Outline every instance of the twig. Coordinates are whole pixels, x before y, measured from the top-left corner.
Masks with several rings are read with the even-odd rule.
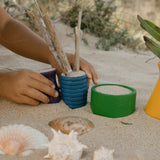
[[[49,15],[45,15],[44,17],[43,15],[44,24],[45,22],[48,31],[51,37],[52,41],[54,44],[54,46],[57,52],[61,62],[63,69],[63,70],[66,75],[70,72],[72,72],[72,70],[67,58],[66,54],[64,53],[62,48],[58,37],[55,30],[54,26],[52,22],[48,16]]]
[[[79,71],[79,31],[78,27],[75,27],[75,51],[74,64],[74,71]]]
[[[52,44],[55,48],[55,51],[56,49],[58,55],[57,56],[60,61],[60,64],[62,69],[65,74],[66,75],[71,72],[72,72],[72,70],[67,58],[66,54],[64,53],[60,43],[59,39],[57,35],[53,24],[48,15],[45,15],[43,16],[40,8],[37,2],[37,0],[35,0],[35,2],[42,18],[46,26],[47,30],[50,35],[52,43]]]
[[[53,46],[52,41],[49,34],[46,29],[43,25],[42,23],[37,16],[33,11],[29,11],[26,13],[28,13],[32,20],[36,29],[38,30],[38,34],[45,40],[48,45],[50,49],[50,50],[56,59],[62,70],[63,72],[63,68],[62,66],[59,58],[56,52],[55,51],[54,44]]]
[[[133,125],[133,123],[126,122],[120,121],[122,124],[127,125]]]
[[[78,18],[78,27],[75,27],[75,51],[74,66],[74,71],[79,71],[79,66],[80,68],[79,62],[79,58],[80,60],[79,55],[79,44],[80,38],[78,37],[80,37],[81,23],[82,13],[82,9],[79,13]]]
[[[78,26],[79,32],[81,29],[81,25],[82,13],[82,9],[81,9],[78,16]]]
[[[37,0],[34,0],[39,13],[42,18],[43,16],[43,15],[40,8],[38,3]]]
[[[50,47],[54,47],[52,45],[52,43],[47,32],[45,27],[43,25],[39,18],[38,16],[37,18],[37,16],[33,10],[29,11],[27,11],[28,14],[32,20],[35,28],[40,36],[43,38]]]
[[[152,57],[146,60],[145,63],[147,63],[151,60],[155,59],[157,57],[155,56],[153,57]]]

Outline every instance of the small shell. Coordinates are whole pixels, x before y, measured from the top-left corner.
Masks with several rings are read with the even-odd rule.
[[[48,143],[48,139],[44,134],[39,131],[28,126],[15,124],[13,125],[5,126],[0,128],[0,154],[17,155],[22,156],[26,156],[32,153],[32,149],[45,149],[46,147],[42,145]]]
[[[62,133],[69,134],[73,129],[73,131],[78,133],[78,135],[81,135],[85,133],[86,132],[87,132],[93,128],[94,126],[92,122],[85,118],[78,117],[74,116],[70,116],[66,117],[63,117],[55,119],[50,122],[49,121],[49,126],[58,131],[59,129]]]
[[[113,154],[114,150],[109,150],[102,146],[103,147],[101,147],[97,150],[94,152],[93,156],[93,160],[113,160]]]
[[[57,132],[56,130],[52,129],[53,133],[54,133],[54,137],[48,145],[48,155],[47,155],[43,158],[51,158],[53,160],[79,160],[82,154],[83,150],[83,149],[87,148],[87,146],[80,143],[77,139],[77,133],[73,131],[70,132],[69,135],[61,133],[60,131]]]

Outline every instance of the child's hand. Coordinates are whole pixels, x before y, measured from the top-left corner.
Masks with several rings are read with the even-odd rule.
[[[53,83],[41,74],[27,70],[20,70],[22,71],[17,71],[4,73],[0,73],[0,97],[3,97],[13,101],[17,103],[21,103],[33,105],[37,105],[41,102],[46,103],[48,103],[49,99],[48,98],[45,94],[47,94],[51,96],[56,97],[58,96],[58,92],[54,89],[55,87]]]
[[[98,84],[98,77],[94,68],[90,63],[82,58],[80,58],[80,69],[84,71],[87,75],[88,79],[89,82],[91,78],[94,84]],[[73,69],[74,61],[74,55],[72,54],[67,54],[68,59]]]

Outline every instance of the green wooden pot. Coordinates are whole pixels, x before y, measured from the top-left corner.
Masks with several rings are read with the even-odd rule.
[[[135,111],[136,95],[136,90],[133,88],[127,86],[116,84],[99,84],[101,85],[96,85],[92,87],[91,92],[91,109],[93,113],[99,115],[112,118],[115,118],[127,116],[131,114]],[[96,90],[96,87],[102,86],[106,86],[104,85],[117,86],[123,87],[130,90],[131,92],[127,94],[117,95],[105,94],[100,92]]]

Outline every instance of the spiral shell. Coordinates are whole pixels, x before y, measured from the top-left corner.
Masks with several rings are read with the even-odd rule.
[[[15,124],[13,125],[5,126],[0,128],[0,154],[16,155],[21,156],[26,156],[32,153],[32,149],[43,149],[47,148],[43,145],[47,143],[48,143],[48,139],[44,134],[39,131],[28,126]]]
[[[53,133],[54,133],[54,137],[48,145],[48,155],[47,155],[43,158],[51,158],[53,160],[79,160],[82,154],[83,150],[83,149],[88,148],[86,147],[88,146],[84,145],[77,140],[77,133],[73,131],[70,132],[69,135],[61,133],[60,131],[57,132],[56,130],[52,129]]]

